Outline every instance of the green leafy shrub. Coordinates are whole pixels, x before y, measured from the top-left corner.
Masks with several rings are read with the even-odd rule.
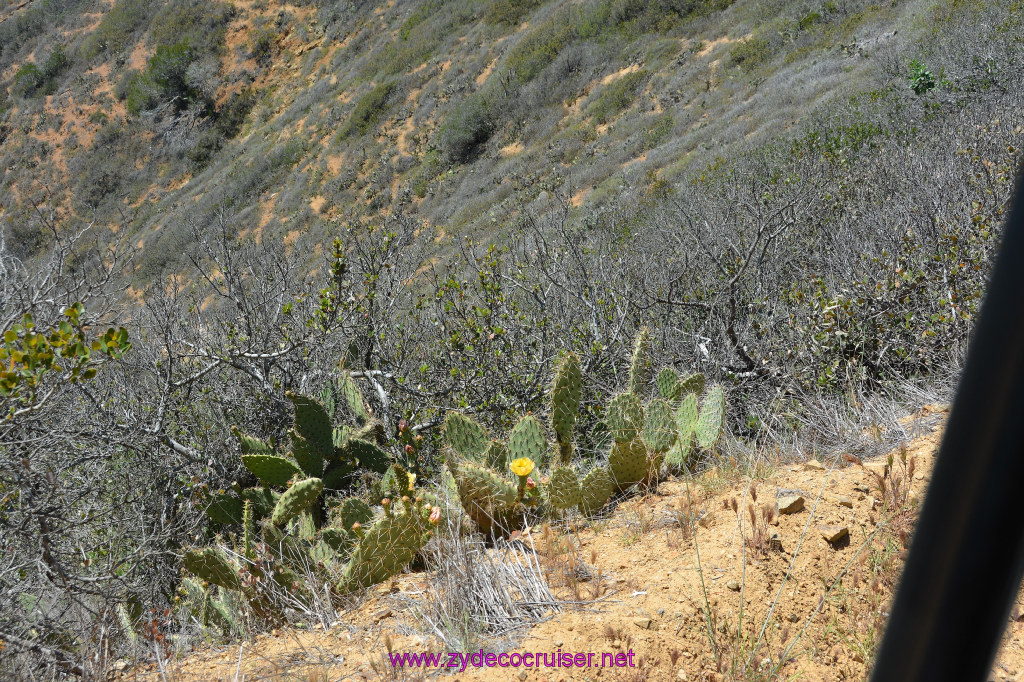
[[[377,85],[360,99],[339,132],[339,136],[343,139],[355,135],[363,135],[375,128],[379,121],[387,112],[393,94],[396,90],[396,85],[394,81],[386,81]]]
[[[250,34],[249,41],[249,56],[262,66],[269,64],[272,54],[277,35],[275,31],[268,27],[259,27]]]
[[[233,5],[221,2],[208,2],[204,0],[176,0],[167,4],[153,20],[150,27],[152,41],[158,46],[179,44],[186,42],[199,55],[217,55],[223,50],[224,40],[228,24],[235,12]]]
[[[140,29],[148,22],[156,5],[146,0],[117,0],[111,8],[105,13],[98,26],[84,41],[81,54],[86,59],[91,59],[104,52],[120,53],[130,47]]]
[[[936,85],[935,79],[931,72],[920,62],[916,58],[909,63],[910,71],[910,86],[917,96],[921,96],[933,89]]]
[[[438,145],[449,161],[453,163],[463,163],[471,160],[478,154],[480,147],[489,140],[497,128],[501,115],[498,95],[484,90],[469,96],[458,105],[442,125],[438,134]]]
[[[71,64],[62,46],[58,45],[50,54],[41,69],[34,62],[28,62],[21,66],[16,73],[11,91],[17,96],[25,98],[50,95],[56,90],[57,79]]]
[[[729,51],[729,63],[747,70],[752,70],[769,59],[771,55],[770,42],[762,37],[754,36],[746,40],[738,42]]]
[[[488,7],[484,14],[484,22],[491,24],[499,24],[511,27],[515,27],[522,23],[523,19],[535,9],[541,6],[545,0],[494,0]]]

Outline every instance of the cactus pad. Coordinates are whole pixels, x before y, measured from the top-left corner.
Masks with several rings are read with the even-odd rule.
[[[563,446],[571,444],[572,432],[577,419],[582,389],[582,373],[579,357],[574,353],[569,353],[562,358],[556,369],[551,391],[551,426],[554,431],[562,453],[568,452],[572,450]]]
[[[706,449],[713,447],[721,435],[725,406],[725,398],[723,389],[719,386],[713,386],[708,392],[703,401],[699,417],[697,421],[696,430],[697,441],[701,448]]]
[[[328,415],[324,407],[313,398],[304,395],[288,392],[287,397],[292,401],[295,413],[294,418],[293,429],[296,434],[309,442],[310,446],[315,449],[321,459],[326,459],[331,457],[333,450],[333,429]]]
[[[430,513],[430,506],[412,503],[403,509],[396,509],[393,513],[379,517],[358,541],[346,566],[337,587],[339,592],[346,593],[378,583],[399,572],[427,542],[431,535],[431,527],[427,520]]]
[[[222,492],[221,494],[215,495],[206,510],[208,517],[215,523],[226,525],[237,524],[242,521],[243,501],[237,497]]]
[[[693,394],[687,394],[682,401],[675,413],[675,417],[676,427],[678,435],[677,442],[687,444],[691,442],[696,429],[699,413],[697,396]]]
[[[391,462],[388,453],[372,442],[354,437],[348,440],[345,449],[345,458],[349,461],[356,461],[360,467],[382,474],[386,472]]]
[[[568,509],[580,503],[581,497],[580,483],[577,474],[570,467],[557,467],[551,475],[548,490],[549,504],[556,509]]]
[[[254,487],[243,490],[240,495],[243,500],[251,503],[254,520],[258,520],[271,514],[279,496],[279,495],[263,487]]]
[[[635,439],[643,425],[643,418],[642,405],[639,398],[634,393],[622,393],[615,396],[610,402],[607,413],[608,430],[616,443],[627,443]]]
[[[515,425],[509,435],[509,452],[511,459],[529,458],[539,465],[544,461],[548,445],[540,422],[534,416],[526,416]]]
[[[647,449],[639,438],[625,443],[615,443],[612,447],[609,459],[609,467],[618,489],[624,489],[646,478],[648,471]]]
[[[286,491],[282,494],[275,507],[271,517],[272,524],[280,528],[293,518],[313,504],[323,491],[323,481],[318,478],[310,478],[295,483]]]
[[[681,392],[680,380],[676,371],[672,368],[666,367],[661,370],[656,378],[656,382],[660,396],[666,400],[673,402],[677,400]]]
[[[365,405],[365,401],[359,388],[354,380],[348,372],[343,372],[338,382],[338,389],[344,399],[349,410],[356,419],[361,423],[366,422],[369,417]]]
[[[490,534],[495,524],[502,526],[506,521],[517,500],[517,489],[505,479],[483,467],[465,461],[457,467],[450,467],[462,506],[470,517],[480,528],[483,533]]]
[[[675,443],[677,435],[671,405],[664,399],[654,399],[648,403],[644,423],[643,438],[647,445],[656,453],[664,453]]]
[[[614,482],[607,468],[597,467],[589,472],[580,483],[581,498],[579,504],[579,509],[582,514],[590,516],[600,510],[608,501],[614,491]]]
[[[288,433],[292,446],[291,454],[303,472],[308,477],[322,477],[324,470],[324,453],[309,440],[297,433],[294,429],[290,429]],[[332,445],[330,453],[333,454],[333,443]]]
[[[629,376],[629,393],[639,396],[644,395],[649,377],[651,363],[650,350],[652,342],[651,336],[647,327],[642,327],[634,343],[634,351]]]
[[[499,471],[503,470],[507,467],[509,460],[509,454],[508,447],[503,443],[499,441],[491,441],[485,455],[485,459],[487,466]]]
[[[240,443],[240,447],[243,455],[252,454],[273,454],[273,449],[265,442],[241,432],[237,427],[232,427],[231,430]]]
[[[373,518],[373,510],[363,500],[353,497],[344,499],[340,504],[333,507],[330,513],[331,525],[347,532],[350,531],[354,523],[366,524]]]
[[[228,589],[241,589],[241,583],[237,569],[221,551],[212,547],[200,549],[186,549],[184,557],[184,568],[206,582]]]
[[[696,373],[689,376],[681,382],[680,387],[682,392],[695,394],[699,396],[703,393],[705,385],[705,376],[700,373]]]
[[[262,482],[271,486],[284,487],[292,477],[301,472],[300,468],[292,461],[275,455],[259,454],[248,454],[241,457],[243,465]]]
[[[444,424],[444,435],[445,441],[460,457],[481,463],[488,448],[490,441],[485,428],[472,419],[458,412],[449,412],[446,416]]]

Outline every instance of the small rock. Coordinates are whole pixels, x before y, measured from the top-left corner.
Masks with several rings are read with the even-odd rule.
[[[638,627],[642,629],[650,629],[652,623],[652,619],[647,617],[637,617],[639,618],[634,618],[633,623]]]
[[[739,582],[735,580],[731,580],[727,582],[727,588],[733,591],[739,591],[741,586]]]
[[[563,646],[563,642],[561,641],[554,641],[554,643],[555,647],[559,647],[559,648]]]
[[[779,514],[791,514],[799,512],[804,508],[805,500],[802,496],[796,495],[786,495],[778,499]]]
[[[803,468],[806,470],[821,471],[825,469],[822,463],[815,459],[811,459],[803,464]]]
[[[658,615],[664,615],[665,611],[666,610],[662,608],[657,610]]]
[[[839,496],[837,499],[838,505],[849,508],[853,508],[853,501],[850,497],[846,496]]]
[[[848,527],[839,525],[819,525],[818,528],[822,535],[829,543],[833,543],[837,542],[849,534]]]
[[[800,621],[800,617],[798,614],[792,613],[786,618],[792,623],[797,623]]]
[[[520,672],[518,676],[519,680],[525,681],[526,680],[528,676],[526,671],[525,670]]]
[[[680,669],[677,674],[677,679],[684,682],[689,679],[688,678],[686,671],[684,669]]]

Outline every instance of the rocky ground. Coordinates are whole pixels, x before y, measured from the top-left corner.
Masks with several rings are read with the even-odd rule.
[[[532,547],[560,608],[535,624],[505,633],[506,651],[556,653],[633,654],[625,668],[557,668],[471,667],[447,671],[452,679],[589,680],[760,680],[773,679],[834,680],[864,679],[880,636],[919,503],[927,485],[941,434],[943,410],[926,408],[912,418],[914,433],[922,433],[886,458],[861,464],[845,460],[833,465],[809,461],[741,473],[730,462],[694,481],[664,481],[656,492],[622,501],[608,518],[588,525],[536,528],[519,538],[520,547]],[[425,627],[416,605],[428,599],[435,583],[427,573],[411,573],[379,586],[334,624],[274,632],[243,644],[202,648],[164,665],[125,671],[128,677],[176,680],[265,680],[419,679],[437,674],[437,669],[395,669],[388,663],[387,652],[445,651],[445,645]],[[991,680],[1024,680],[1024,630],[1015,608]]]

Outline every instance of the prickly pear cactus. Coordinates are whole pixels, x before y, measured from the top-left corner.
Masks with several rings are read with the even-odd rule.
[[[669,450],[676,441],[677,437],[672,407],[665,399],[654,399],[648,403],[644,421],[643,440],[654,453],[663,453]]]
[[[307,508],[317,500],[323,491],[323,481],[318,478],[311,478],[297,482],[282,494],[275,507],[270,520],[275,526],[282,527],[289,521]]]
[[[330,526],[350,532],[354,523],[366,524],[373,518],[373,512],[369,505],[360,498],[351,497],[345,499],[330,510]]]
[[[486,465],[498,471],[504,471],[509,461],[509,451],[507,446],[503,443],[499,441],[491,441],[485,454],[485,461]]]
[[[343,448],[345,461],[357,463],[362,468],[382,474],[386,472],[391,461],[387,452],[372,442],[359,438],[351,437]]]
[[[581,493],[579,480],[575,471],[568,466],[562,466],[555,469],[551,475],[547,486],[548,502],[554,509],[567,509],[579,504],[581,499]]]
[[[656,378],[656,382],[659,394],[664,399],[672,403],[676,402],[681,394],[680,378],[676,371],[672,368],[666,367],[659,372]]]
[[[445,442],[462,458],[481,463],[485,462],[485,457],[491,442],[486,430],[474,420],[458,412],[449,412],[446,416],[444,424],[444,434]]]
[[[582,480],[580,484],[580,494],[579,511],[586,516],[591,516],[604,507],[614,492],[615,484],[612,476],[605,467],[597,467],[589,472]]]
[[[688,393],[682,400],[674,415],[677,437],[675,444],[666,454],[665,460],[670,472],[677,472],[682,470],[688,463],[694,444],[694,436],[699,415],[697,398],[696,394]]]
[[[649,379],[651,364],[651,356],[650,352],[652,343],[651,336],[648,327],[642,327],[634,343],[634,349],[632,362],[629,375],[629,393],[639,396],[645,395]]]
[[[323,477],[325,460],[324,453],[308,439],[301,436],[294,430],[289,430],[288,434],[291,442],[291,449],[292,455],[306,477]],[[333,436],[331,450],[333,454]]]
[[[296,436],[309,444],[306,449],[314,459],[311,463],[312,471],[307,470],[302,460],[296,452],[296,460],[307,475],[318,476],[322,474],[323,460],[331,458],[333,451],[333,428],[326,410],[319,402],[308,396],[289,392],[285,394],[293,404],[294,410],[294,418],[292,431],[293,439],[293,448]],[[319,464],[314,460],[319,458]],[[318,466],[320,471],[315,471]]]
[[[270,454],[249,454],[241,456],[242,464],[263,483],[270,486],[283,487],[297,474],[301,473],[301,469],[292,461],[282,457]]]
[[[575,353],[569,353],[562,358],[556,368],[551,390],[551,426],[556,435],[559,452],[559,461],[565,465],[571,460],[573,431],[577,418],[582,390],[582,371],[579,358]]]
[[[688,393],[695,394],[698,396],[704,392],[705,382],[705,376],[700,373],[696,373],[681,381],[680,388],[683,393]]]
[[[611,400],[607,412],[607,422],[609,431],[616,443],[627,443],[634,440],[643,427],[643,408],[640,400],[634,393],[622,393],[617,395]]]
[[[697,421],[696,430],[697,443],[704,449],[709,449],[716,444],[721,434],[725,407],[725,398],[723,389],[719,386],[713,386],[707,393],[702,403],[699,417]]]
[[[544,460],[548,444],[543,432],[543,428],[539,420],[532,416],[526,416],[519,421],[509,434],[508,443],[510,457],[514,460],[522,458],[527,458],[539,464]]]
[[[252,500],[245,500],[243,507],[242,519],[243,535],[243,556],[250,560],[254,559],[254,546],[255,524]]]
[[[449,463],[449,468],[455,481],[460,500],[465,511],[485,535],[506,530],[518,497],[517,488],[511,483],[497,474],[485,468],[470,462],[463,462],[456,465]]]
[[[609,467],[617,487],[622,490],[647,478],[649,467],[646,448],[640,438],[622,443],[618,442],[613,445],[609,458]]]
[[[231,427],[232,434],[239,440],[241,450],[243,455],[252,454],[273,454],[273,448],[263,441],[250,436],[240,431],[236,426]]]
[[[356,383],[348,372],[342,372],[341,376],[338,381],[337,387],[343,398],[349,410],[359,423],[364,423],[369,420],[369,416],[365,406],[365,401]]]
[[[199,549],[186,549],[183,564],[186,570],[208,583],[228,589],[237,590],[241,589],[241,584],[237,568],[225,555],[221,550],[211,547]]]
[[[214,496],[206,511],[209,518],[214,522],[220,524],[227,525],[240,523],[242,519],[243,501],[236,496],[225,493],[221,493]]]
[[[433,508],[425,502],[413,501],[406,497],[399,502],[387,506],[385,512],[367,529],[357,528],[358,541],[337,585],[337,590],[342,594],[378,583],[399,572],[429,540],[436,520],[432,519]]]

